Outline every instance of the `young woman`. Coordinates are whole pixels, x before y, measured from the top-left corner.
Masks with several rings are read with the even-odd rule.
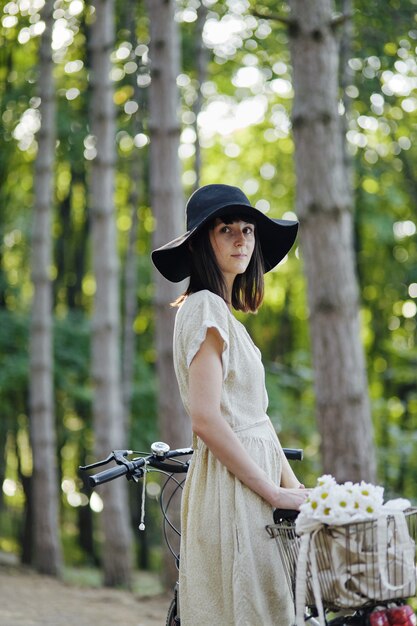
[[[194,455],[183,492],[180,576],[181,626],[290,626],[293,616],[292,605],[275,544],[269,540],[264,526],[272,521],[271,507],[298,509],[308,493],[297,479],[285,457],[267,413],[267,400],[261,356],[244,327],[232,314],[232,309],[256,312],[263,299],[263,274],[277,265],[292,247],[297,233],[298,222],[270,219],[253,207],[240,189],[227,185],[215,184],[200,188],[191,197],[187,205],[187,233],[151,253],[154,264],[168,280],[175,282],[190,277],[188,288],[179,299],[174,334],[174,364],[183,403],[192,421]]]

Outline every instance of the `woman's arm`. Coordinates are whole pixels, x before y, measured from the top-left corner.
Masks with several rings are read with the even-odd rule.
[[[304,485],[300,483],[287,459],[283,450],[280,443],[279,443],[281,450],[282,469],[281,478],[281,486],[285,488],[304,488]]]
[[[240,480],[274,507],[281,508],[298,509],[306,498],[307,494],[306,490],[299,489],[299,481],[294,488],[276,485],[259,466],[251,458],[230,426],[221,415],[220,406],[223,377],[221,356],[223,345],[223,341],[216,329],[210,328],[198,352],[191,363],[189,371],[189,398],[192,427],[195,434],[200,437],[220,462]]]

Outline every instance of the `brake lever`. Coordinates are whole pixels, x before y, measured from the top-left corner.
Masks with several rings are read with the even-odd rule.
[[[126,457],[131,454],[132,454],[132,450],[114,450],[113,452],[112,450],[113,458],[118,465],[126,465],[130,470],[131,466],[131,463]]]
[[[85,466],[79,466],[80,471],[85,471],[99,467],[105,465],[114,460],[117,464],[122,465],[127,465],[128,462],[125,457],[126,457],[133,452],[130,450],[114,450],[109,454],[107,458]]]

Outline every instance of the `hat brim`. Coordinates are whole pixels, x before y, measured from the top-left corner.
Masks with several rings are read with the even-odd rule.
[[[182,281],[190,275],[189,254],[188,240],[206,223],[219,215],[225,216],[228,214],[233,215],[237,214],[243,217],[247,217],[249,221],[253,220],[256,226],[256,236],[259,241],[263,257],[265,273],[274,268],[288,253],[292,247],[296,238],[299,225],[297,221],[273,219],[268,217],[256,208],[234,203],[222,207],[212,213],[196,227],[155,250],[151,254],[152,261],[160,273],[170,281],[176,283]]]

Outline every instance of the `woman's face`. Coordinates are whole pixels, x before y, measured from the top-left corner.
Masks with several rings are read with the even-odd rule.
[[[214,227],[209,230],[209,238],[219,268],[228,284],[232,284],[236,276],[245,272],[249,264],[254,250],[255,242],[255,224],[242,220],[226,223],[220,218],[216,218],[214,222]]]

